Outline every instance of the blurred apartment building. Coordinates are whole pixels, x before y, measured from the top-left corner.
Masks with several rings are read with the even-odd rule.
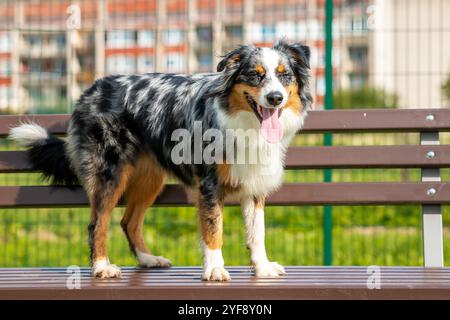
[[[220,56],[239,44],[253,43],[259,46],[270,46],[277,38],[284,37],[291,41],[303,41],[312,47],[312,85],[316,98],[316,107],[323,105],[324,85],[324,56],[325,42],[324,25],[325,15],[325,0],[108,0],[88,1],[40,0],[4,1],[0,3],[0,110],[8,109],[17,112],[35,112],[43,110],[68,110],[83,90],[96,78],[108,74],[158,72],[178,72],[185,73],[214,71]],[[365,85],[370,79],[371,58],[370,39],[367,27],[367,7],[370,1],[342,1],[335,1],[334,64],[334,74],[337,86],[350,87]]]
[[[450,20],[448,16],[450,12],[450,0],[374,0],[375,7],[373,32],[369,32],[371,53],[377,59],[372,59],[369,81],[375,86],[384,88],[398,95],[400,107],[415,108],[449,107],[450,103],[447,97],[443,94],[442,85],[450,77]]]

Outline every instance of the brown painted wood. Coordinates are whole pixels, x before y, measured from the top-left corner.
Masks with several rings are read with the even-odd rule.
[[[304,132],[334,132],[365,131],[369,132],[382,131],[405,132],[430,131],[436,130],[439,131],[448,131],[450,123],[450,109],[387,109],[360,109],[356,110],[334,110],[310,112],[305,122]],[[433,115],[435,119],[430,121],[425,118],[429,115]]]
[[[289,148],[286,161],[286,169],[311,169],[334,168],[429,168],[450,167],[450,145],[423,146],[407,145],[402,146],[329,146],[307,147],[293,147]],[[426,153],[432,150],[435,154],[434,158],[427,158]]]
[[[405,110],[399,109],[361,109],[359,110],[340,110],[318,111],[311,111],[306,119],[304,129],[301,131],[306,133],[319,132],[340,132],[363,131],[371,132],[378,131],[413,132],[434,130],[443,131],[450,131],[450,109],[409,109]],[[50,132],[57,134],[65,134],[67,127],[67,123],[70,117],[69,115],[10,115],[6,116],[0,116],[0,136],[4,136],[8,134],[10,128],[22,122],[34,121],[49,129]],[[430,114],[434,116],[434,120],[426,120],[426,116]]]
[[[106,280],[92,279],[88,268],[81,268],[80,277],[81,290],[69,290],[66,286],[67,279],[72,274],[67,273],[65,268],[42,268],[0,269],[0,299],[162,299],[178,299],[182,300],[199,299],[394,299],[450,299],[450,268],[394,267],[380,267],[381,289],[367,289],[367,267],[287,267],[287,276],[275,278],[255,278],[249,267],[227,267],[233,280],[226,283],[218,283],[204,282],[200,281],[201,267],[175,267],[168,269],[160,269],[122,268],[122,278]]]
[[[28,160],[26,151],[0,151],[0,173],[6,173],[27,172],[31,172],[31,166]]]
[[[283,185],[281,189],[266,200],[267,205],[277,206],[298,205],[321,205],[325,204],[342,205],[374,205],[389,204],[393,205],[402,204],[450,204],[450,183],[442,182],[436,182],[424,183],[417,183],[296,183]],[[87,197],[81,188],[69,189],[65,187],[33,186],[1,186],[0,191],[0,208],[30,207],[84,207],[88,205]],[[193,204],[192,198],[181,185],[166,185],[163,191],[156,201],[155,206],[184,206]],[[427,190],[431,188],[436,189],[436,194],[432,196],[427,195]],[[238,205],[236,200],[226,201],[226,205]]]
[[[417,146],[410,145],[406,146],[344,146],[322,147],[291,147],[288,151],[286,162],[286,169],[311,169],[334,168],[437,168],[450,167],[450,145],[424,146]],[[27,156],[25,151],[0,151],[0,173],[31,172],[31,167],[27,160]],[[435,154],[435,158],[427,158],[426,153],[432,150]]]
[[[6,208],[9,207],[83,207],[88,205],[88,200],[84,191],[79,187],[70,189],[66,187],[39,186],[5,187],[0,187],[0,207]],[[160,195],[155,205],[174,206],[188,205],[192,203],[189,199],[187,194],[181,185],[166,185],[163,191]]]

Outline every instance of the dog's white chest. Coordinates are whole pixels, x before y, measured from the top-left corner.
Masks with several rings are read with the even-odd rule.
[[[277,143],[268,143],[260,134],[260,124],[254,115],[248,112],[240,112],[232,117],[221,113],[219,120],[224,128],[231,131],[235,137],[243,134],[248,136],[243,140],[237,140],[234,161],[230,165],[230,181],[232,185],[238,186],[243,194],[258,196],[262,195],[266,196],[275,191],[281,186],[283,178],[284,164],[285,155],[288,147],[293,137],[303,124],[304,116],[299,116],[294,114],[287,109],[280,118],[284,133],[282,140]],[[245,154],[245,161],[239,161],[239,155],[242,155],[243,149]]]
[[[264,159],[257,163],[252,163],[240,164],[238,163],[231,165],[231,169],[230,174],[232,183],[239,185],[241,192],[248,195],[253,195],[255,196],[262,195],[266,196],[277,189],[278,189],[282,182],[283,174],[284,151],[279,147],[274,146],[266,162]],[[249,150],[254,152],[256,150]],[[261,150],[263,153],[265,150]]]

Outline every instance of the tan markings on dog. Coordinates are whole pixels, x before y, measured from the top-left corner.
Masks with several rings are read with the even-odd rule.
[[[254,112],[248,102],[244,92],[246,92],[250,95],[256,100],[256,98],[259,94],[259,89],[245,84],[235,84],[232,89],[228,99],[229,105],[229,110],[230,114],[234,114],[238,112],[243,111]]]
[[[229,185],[231,182],[231,169],[230,165],[225,163],[220,163],[222,164],[217,164],[217,173],[220,181],[225,185]]]
[[[228,68],[229,67],[233,65],[234,64],[235,64],[240,61],[240,55],[238,54],[236,54],[234,55],[228,59],[226,64]]]
[[[265,68],[261,65],[260,64],[256,64],[255,66],[255,70],[258,74],[263,75],[267,72],[266,71]]]
[[[210,208],[206,206],[200,202],[198,206],[199,214],[199,222],[203,241],[209,250],[216,250],[221,248],[223,243],[222,232],[223,234],[223,217],[222,213],[223,209],[223,204],[217,204]]]
[[[255,205],[255,209],[264,209],[265,203],[265,197],[261,196],[257,197],[255,197],[254,200]]]
[[[232,63],[236,63],[240,61],[240,56],[239,54],[235,54],[237,55],[232,56],[230,60]]]
[[[94,263],[99,260],[108,260],[107,256],[106,243],[109,224],[112,212],[126,188],[129,178],[133,172],[134,168],[133,166],[127,164],[123,168],[120,174],[119,182],[114,189],[103,193],[104,197],[100,199],[96,199],[93,195],[94,203],[91,203],[91,223],[95,226],[93,231],[91,252],[92,262]]]
[[[145,244],[142,231],[146,209],[153,204],[163,187],[164,183],[164,171],[153,157],[148,155],[141,155],[138,159],[136,163],[134,172],[130,179],[125,193],[125,197],[127,206],[124,216],[121,221],[121,225],[129,242],[130,248],[134,253],[136,249],[141,252],[150,254],[150,252]]]
[[[303,108],[300,98],[298,94],[298,87],[297,83],[296,83],[285,87],[287,92],[288,92],[288,100],[284,107],[284,109],[289,109],[295,113],[295,114],[299,114],[302,112]]]
[[[217,164],[217,172],[219,179],[220,182],[222,186],[222,192],[224,197],[228,196],[229,195],[238,192],[240,188],[239,183],[236,181],[232,180],[231,173],[231,167],[229,164],[223,163],[221,164]]]
[[[286,70],[286,68],[284,64],[280,63],[277,68],[276,71],[276,72],[280,73],[284,73]]]

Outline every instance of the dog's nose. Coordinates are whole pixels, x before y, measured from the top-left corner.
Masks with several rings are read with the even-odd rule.
[[[274,106],[278,106],[283,100],[283,96],[281,92],[277,91],[273,91],[266,95],[266,98],[269,104]]]

